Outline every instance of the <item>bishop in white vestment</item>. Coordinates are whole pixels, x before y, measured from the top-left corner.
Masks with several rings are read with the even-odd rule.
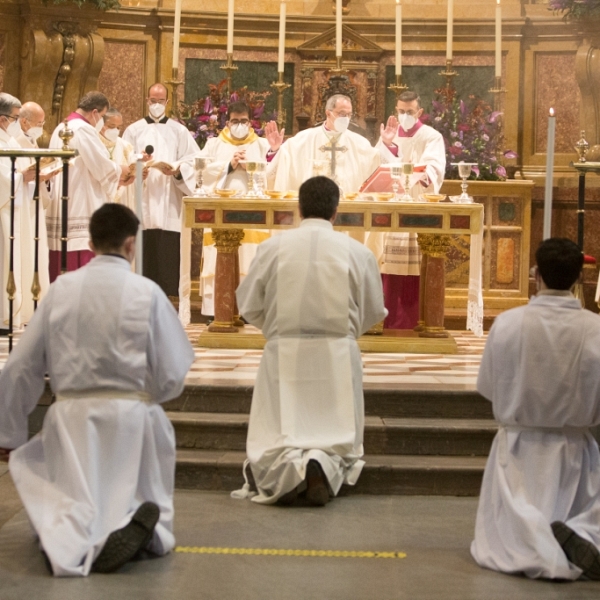
[[[383,277],[384,297],[389,313],[385,323],[385,328],[396,329],[412,329],[417,325],[419,314],[419,287],[421,255],[417,240],[417,234],[401,232],[389,233],[369,232],[366,243],[378,259]],[[413,92],[405,92],[399,96],[396,108],[398,116],[397,132],[391,146],[380,139],[379,146],[389,162],[413,162],[415,171],[409,193],[416,202],[423,193],[438,193],[443,182],[446,164],[444,139],[441,134],[431,127],[422,123],[419,118],[423,112],[418,95]]]
[[[87,576],[111,533],[127,525],[141,504],[151,502],[159,507],[160,516],[147,549],[162,556],[174,547],[173,524],[173,497],[175,458],[175,433],[160,404],[181,394],[185,376],[195,355],[171,303],[157,285],[131,271],[138,220],[130,210],[118,204],[106,204],[91,217],[91,238],[99,254],[85,267],[59,277],[49,290],[0,374],[0,454],[12,449],[8,468],[55,576]],[[28,415],[34,410],[45,387],[45,374],[49,375],[50,385],[57,400],[48,409],[41,432],[28,441]],[[115,249],[112,241],[116,239],[125,240]]]
[[[162,84],[155,84],[150,88],[147,100],[149,115],[130,125],[123,134],[123,139],[132,145],[136,154],[144,153],[149,146],[153,147],[152,160],[167,163],[171,167],[162,169],[150,168],[144,184],[142,199],[143,255],[143,274],[157,283],[169,297],[177,297],[179,292],[181,215],[183,197],[191,195],[195,187],[194,156],[198,154],[199,149],[193,137],[184,125],[166,116],[167,90]]]
[[[247,442],[247,454],[258,492],[253,501],[270,505],[297,489],[307,478],[308,463],[315,460],[326,477],[329,495],[335,496],[343,483],[355,484],[362,469],[364,414],[361,355],[356,339],[385,316],[380,276],[373,254],[362,245],[349,237],[331,229],[339,197],[339,187],[327,177],[315,177],[304,183],[300,190],[300,209],[303,219],[298,229],[289,230],[262,243],[248,274],[236,292],[240,312],[250,323],[260,328],[267,340],[254,387]]]
[[[529,577],[574,580],[583,574],[600,580],[600,452],[589,428],[600,423],[600,317],[582,308],[569,290],[578,278],[583,262],[583,255],[577,245],[569,240],[549,238],[536,251],[538,294],[528,305],[507,311],[497,317],[488,337],[478,377],[477,390],[491,402],[499,427],[485,469],[471,552],[478,564],[489,569],[511,573],[522,573]]]

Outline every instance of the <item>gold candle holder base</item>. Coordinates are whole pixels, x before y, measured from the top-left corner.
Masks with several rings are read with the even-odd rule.
[[[233,62],[233,54],[228,52],[227,57],[227,61],[225,65],[221,65],[220,69],[224,70],[227,74],[227,89],[229,96],[232,91],[232,76],[233,72],[238,70],[238,68]]]
[[[276,121],[279,128],[282,128],[286,121],[286,112],[283,108],[283,92],[292,85],[283,81],[284,73],[282,72],[278,72],[278,81],[271,84],[271,87],[276,89],[278,97],[277,100],[277,117]]]
[[[394,92],[397,99],[404,91],[408,90],[408,86],[402,84],[402,74],[396,74],[395,77],[396,79],[395,84],[391,84],[386,88]]]
[[[340,76],[346,73],[347,73],[347,69],[344,69],[342,65],[342,57],[340,56],[336,56],[336,67],[331,69],[330,71],[335,74],[335,75]]]
[[[446,77],[446,88],[452,88],[452,78],[459,74],[452,68],[452,59],[447,59],[446,61],[445,70],[440,72],[439,75]]]
[[[171,108],[171,116],[179,118],[179,106],[178,89],[184,82],[178,78],[178,69],[173,67],[172,72],[172,78],[166,81],[166,82],[171,88],[172,105]]]

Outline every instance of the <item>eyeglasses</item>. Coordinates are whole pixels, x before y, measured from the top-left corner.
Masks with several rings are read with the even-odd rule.
[[[246,118],[244,119],[232,119],[229,121],[230,125],[234,125],[241,124],[245,125],[249,124],[250,120]]]
[[[168,99],[160,99],[150,98],[148,99],[151,105],[152,104],[159,104],[166,105],[168,101]]]
[[[332,114],[337,118],[346,118],[346,117],[350,119],[354,116],[353,113],[339,112],[331,111]]]
[[[0,116],[4,116],[9,119],[14,119],[15,122],[19,120],[20,118],[20,116],[19,115],[15,116],[6,114],[0,114]]]
[[[414,116],[418,113],[420,109],[416,110],[416,111],[411,109],[404,111],[406,110],[399,109],[398,112],[398,114],[403,115],[401,114],[406,114],[410,116]]]

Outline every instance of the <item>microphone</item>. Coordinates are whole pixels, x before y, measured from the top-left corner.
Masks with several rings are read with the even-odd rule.
[[[152,155],[154,151],[154,147],[151,145],[147,145],[144,150],[145,153],[149,156],[151,156]]]

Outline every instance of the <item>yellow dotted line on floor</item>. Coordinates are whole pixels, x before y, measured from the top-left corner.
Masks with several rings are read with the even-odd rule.
[[[202,554],[246,555],[263,556],[291,556],[314,557],[355,558],[384,558],[401,559],[407,557],[406,553],[401,552],[357,551],[325,550],[304,550],[282,549],[208,547],[182,546],[177,546],[174,551],[179,553]]]

